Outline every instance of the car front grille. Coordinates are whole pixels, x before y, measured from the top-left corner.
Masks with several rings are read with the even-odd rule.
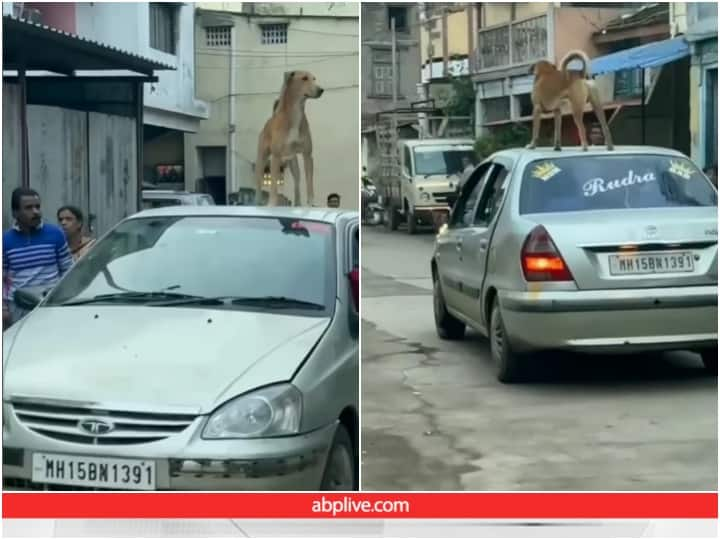
[[[455,193],[453,192],[450,191],[446,192],[434,192],[433,194],[433,198],[439,203],[447,203],[449,198],[450,197]]]
[[[191,415],[102,410],[21,402],[12,402],[13,410],[21,424],[32,431],[46,437],[78,444],[109,445],[123,445],[140,444],[160,441],[185,430],[196,418]],[[88,421],[99,421],[111,428],[103,433],[92,433],[80,426]]]

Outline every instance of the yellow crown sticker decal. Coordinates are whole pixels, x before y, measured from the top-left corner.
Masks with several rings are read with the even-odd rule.
[[[532,177],[539,179],[543,181],[547,181],[557,174],[562,171],[554,163],[550,162],[546,162],[535,166],[532,172]]]
[[[690,166],[679,161],[671,161],[670,166],[668,170],[670,173],[688,180],[690,179],[694,172]]]

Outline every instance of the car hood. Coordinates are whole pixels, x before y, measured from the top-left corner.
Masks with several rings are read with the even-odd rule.
[[[108,409],[194,413],[208,413],[225,400],[263,385],[289,380],[320,338],[330,322],[328,318],[292,316],[275,313],[194,308],[119,306],[40,307],[4,334],[4,400],[19,396],[74,403],[80,406],[96,405]]]

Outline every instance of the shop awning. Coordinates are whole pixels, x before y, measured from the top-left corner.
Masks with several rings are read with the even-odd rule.
[[[50,27],[5,15],[3,19],[3,70],[48,71],[72,76],[75,71],[100,71],[119,70],[140,73],[151,78],[156,70],[175,70],[172,66],[69,33]]]
[[[629,69],[657,67],[690,55],[690,47],[684,37],[679,37],[671,39],[655,42],[595,58],[591,61],[590,72],[592,76]]]

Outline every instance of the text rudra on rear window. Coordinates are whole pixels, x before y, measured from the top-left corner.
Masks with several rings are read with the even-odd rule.
[[[629,170],[627,175],[613,180],[607,180],[599,177],[591,179],[583,184],[583,192],[585,197],[593,197],[600,193],[604,193],[618,189],[638,185],[645,183],[657,181],[657,178],[653,172],[647,172],[641,175],[636,173],[632,170]]]

